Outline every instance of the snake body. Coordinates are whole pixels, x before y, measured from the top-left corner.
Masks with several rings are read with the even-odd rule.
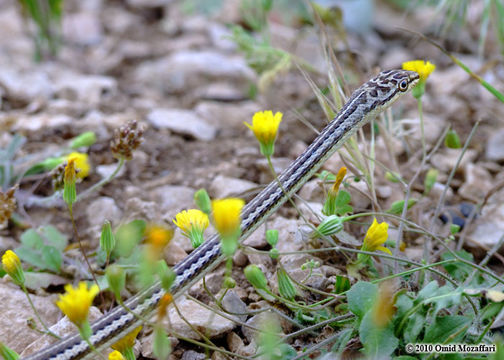
[[[277,181],[273,181],[242,209],[242,231],[241,240],[245,239],[307,181],[334,152],[341,147],[348,137],[355,133],[360,127],[413,88],[419,81],[418,73],[402,70],[389,70],[381,73],[358,88],[335,117],[299,157],[278,176],[281,188]],[[214,235],[173,268],[177,276],[171,292],[174,297],[182,294],[184,290],[220,263],[223,258],[220,249],[220,241],[218,235]],[[98,349],[104,349],[114,343],[140,325],[140,320],[120,307],[116,308],[91,325],[93,332],[90,342]],[[90,359],[94,357],[87,343],[76,333],[59,341],[43,350],[25,358],[27,360],[61,360]],[[152,313],[164,293],[159,283],[157,283],[126,301],[126,306],[136,313],[145,317]]]

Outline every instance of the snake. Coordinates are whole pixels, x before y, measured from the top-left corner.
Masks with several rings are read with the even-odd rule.
[[[309,146],[273,181],[262,190],[259,194],[243,207],[241,215],[241,242],[253,232],[306,182],[310,179],[330,156],[344,144],[346,140],[368,121],[373,119],[416,86],[419,81],[419,73],[396,69],[381,72],[355,90],[331,122],[330,121]],[[89,340],[97,350],[104,350],[132,331],[142,323],[141,318],[151,316],[165,292],[157,281],[149,287],[138,293],[125,302],[129,312],[119,305],[90,325],[93,333]],[[175,298],[181,295],[189,287],[225,260],[220,247],[220,237],[216,234],[209,238],[173,268],[176,278],[171,289],[171,295]],[[81,338],[79,334],[75,333],[66,337],[43,349],[23,359],[26,360],[64,360],[91,359],[96,356],[86,341]]]

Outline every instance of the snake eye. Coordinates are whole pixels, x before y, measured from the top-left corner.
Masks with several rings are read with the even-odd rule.
[[[407,90],[408,88],[408,84],[407,80],[402,80],[398,85],[400,91],[404,91],[403,92]]]

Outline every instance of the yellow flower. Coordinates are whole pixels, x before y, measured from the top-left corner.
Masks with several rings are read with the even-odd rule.
[[[78,327],[80,327],[87,322],[87,318],[90,306],[91,306],[95,296],[98,294],[99,290],[98,286],[94,283],[89,290],[85,282],[80,282],[77,288],[73,288],[72,284],[66,284],[65,289],[66,293],[59,296],[59,300],[55,303],[60,309],[70,320],[73,323]]]
[[[162,297],[159,302],[158,309],[158,318],[159,320],[163,319],[166,315],[168,306],[173,302],[173,296],[169,293],[165,293]]]
[[[170,227],[158,225],[153,224],[147,227],[145,232],[146,238],[146,242],[153,247],[156,251],[162,251],[166,245],[170,242],[173,237],[174,232],[172,228]]]
[[[384,222],[379,224],[375,217],[373,222],[366,234],[362,248],[363,251],[367,251],[372,252],[378,250],[380,250],[389,254],[392,255],[391,251],[387,247],[382,246],[386,241],[388,237],[388,223]]]
[[[212,201],[213,217],[215,222],[215,226],[222,237],[233,236],[240,230],[241,220],[241,211],[245,203],[242,199],[233,198],[216,200]]]
[[[422,60],[413,60],[415,61],[410,61],[402,63],[402,68],[405,70],[413,71],[418,73],[420,77],[420,81],[425,81],[431,73],[435,70],[436,66],[430,62],[428,61],[426,62]]]
[[[175,220],[173,220],[174,224],[181,229],[182,233],[191,240],[192,246],[195,248],[199,246],[204,241],[203,234],[204,230],[208,227],[209,223],[208,215],[200,210],[196,209],[190,209],[186,211],[185,210],[178,213]]]
[[[7,250],[2,257],[2,264],[5,271],[13,280],[16,284],[21,286],[25,280],[23,271],[19,257],[11,250]]]
[[[121,353],[119,351],[115,350],[110,353],[109,352],[108,359],[111,360],[125,360],[125,359]]]
[[[336,176],[336,178],[331,190],[336,195],[343,180],[347,172],[347,171],[346,167],[341,167],[338,172]]]
[[[77,172],[77,178],[82,179],[88,176],[91,168],[87,154],[77,152],[73,152],[66,156],[67,163],[68,162],[73,161],[74,163],[75,168]]]
[[[274,149],[274,145],[277,135],[279,125],[282,120],[283,113],[277,112],[273,115],[273,111],[265,111],[263,112],[256,112],[253,117],[252,124],[244,123],[247,127],[251,129],[256,137],[260,144],[261,153],[265,156],[269,157],[273,155]]]
[[[123,337],[118,341],[112,345],[111,344],[111,348],[122,353],[123,353],[134,346],[135,340],[138,334],[142,329],[142,326],[139,326]]]
[[[234,198],[226,198],[228,199],[214,200],[212,203],[214,224],[221,237],[221,247],[223,254],[229,257],[235,253],[238,244],[238,240],[241,230],[241,211],[244,205],[244,201],[242,199]]]

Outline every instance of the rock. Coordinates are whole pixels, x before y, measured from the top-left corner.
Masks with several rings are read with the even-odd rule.
[[[264,327],[264,323],[269,320],[273,319],[278,321],[278,315],[270,311],[265,311],[253,316],[247,320],[246,324],[250,326],[242,326],[241,330],[248,342],[252,344],[256,344],[256,339],[259,334],[259,332],[253,329],[260,329]],[[282,336],[282,333],[277,335]]]
[[[174,242],[170,242],[170,243],[164,250],[164,257],[168,265],[172,266],[175,265],[184,259],[187,255],[183,248]]]
[[[300,221],[292,219],[287,219],[280,217],[278,217],[268,224],[268,229],[277,229],[279,232],[279,240],[277,245],[277,249],[281,252],[285,252],[298,251],[302,249],[303,243],[301,237],[295,236],[301,223]]]
[[[74,100],[82,101],[91,105],[97,105],[108,96],[116,95],[118,89],[117,80],[109,76],[93,75],[88,74],[84,75],[66,72],[63,72],[54,77],[54,88],[55,96],[66,99],[76,101]]]
[[[117,168],[117,164],[113,163],[115,164],[99,165],[96,167],[96,171],[101,177],[102,178],[107,178],[112,175]],[[125,168],[124,165],[115,176],[115,178],[118,178],[124,175],[126,166]]]
[[[488,171],[484,168],[479,165],[471,163],[469,163],[464,167],[465,176],[465,180],[462,186],[458,189],[458,194],[465,199],[471,200],[477,203],[478,202],[485,197],[488,192],[493,188],[494,184],[492,177]]]
[[[322,214],[323,204],[322,202],[303,202],[299,201],[297,205],[299,210],[306,220],[309,222],[317,224],[321,222],[326,216]]]
[[[299,196],[306,201],[313,201],[317,200],[318,201],[323,202],[325,198],[324,190],[322,181],[318,179],[314,179],[305,183],[299,192]],[[326,187],[329,188],[329,186]]]
[[[262,249],[269,245],[268,244],[266,240],[265,231],[266,233],[266,226],[263,224],[257,228],[243,243],[244,246],[249,246],[258,249]]]
[[[222,301],[222,305],[225,310],[234,315],[237,316],[240,321],[244,322],[247,318],[247,313],[248,311],[247,306],[240,298],[236,293],[235,290],[229,290],[225,295]]]
[[[250,181],[239,179],[218,175],[212,182],[209,188],[209,191],[213,198],[221,198],[241,196],[245,193],[252,189],[257,188],[257,184]]]
[[[17,121],[12,128],[14,131],[29,132],[37,132],[44,131],[48,129],[59,129],[66,126],[70,126],[73,121],[71,117],[64,115],[50,115],[45,113],[33,115],[20,116]]]
[[[254,72],[248,67],[243,57],[224,55],[218,52],[214,51],[179,50],[168,56],[157,60],[143,62],[134,72],[133,76],[136,82],[147,84],[167,93],[181,92],[185,92],[189,89],[198,88],[206,84],[215,80],[223,81],[228,80],[237,84],[247,84],[254,80],[255,76]]]
[[[226,103],[215,101],[210,101],[206,100],[198,103],[194,109],[197,115],[205,119],[210,124],[218,128],[225,135],[235,129],[245,130],[243,122],[248,121],[253,117],[254,113],[261,110],[257,103],[250,101],[246,101],[238,103]]]
[[[30,71],[18,71],[12,68],[2,68],[0,75],[0,83],[10,98],[21,99],[29,103],[31,99],[38,98],[48,99],[52,94],[53,87],[52,82],[46,72],[38,70]],[[30,84],[30,86],[26,86],[26,84]]]
[[[236,50],[237,46],[235,42],[230,39],[232,34],[230,30],[225,26],[219,23],[212,22],[208,28],[208,33],[213,44],[217,49],[223,50],[227,52],[231,52]]]
[[[31,309],[25,294],[16,286],[8,282],[7,276],[0,280],[0,301],[2,305],[2,310],[0,313],[0,337],[5,344],[17,352],[23,351],[28,345],[41,337],[40,333],[27,327],[27,322],[30,318],[37,319]],[[60,311],[54,304],[55,297],[44,297],[31,294],[30,296],[41,317],[48,326],[55,323],[60,316]],[[36,319],[37,328],[43,329]]]
[[[225,82],[215,82],[198,88],[194,93],[195,97],[199,99],[205,100],[226,101],[235,101],[233,102],[244,100],[248,98],[247,92],[239,86]]]
[[[267,160],[263,158],[261,158],[256,161],[256,165],[261,172],[260,177],[260,183],[266,184],[274,180],[273,176],[269,167]],[[292,162],[292,160],[288,158],[271,158],[273,167],[277,175],[281,174],[281,172],[287,168]]]
[[[153,338],[154,332],[153,332],[147,336],[142,336],[140,339],[141,351],[142,357],[150,359],[152,359],[156,358],[152,351],[153,347],[153,343],[154,339]],[[175,337],[169,336],[168,339],[169,337],[170,344],[173,350],[179,343],[179,340]]]
[[[432,156],[431,161],[433,167],[437,169],[441,172],[449,173],[455,165],[461,153],[461,149],[453,149],[445,148],[440,151]],[[472,149],[467,149],[459,165],[459,169],[465,168],[468,163],[474,162],[477,155],[477,151]]]
[[[176,244],[181,248],[187,253],[191,252],[193,249],[192,245],[190,241],[186,236],[182,235],[179,229],[177,228],[178,229],[175,233],[173,238],[171,241]],[[171,217],[166,223],[173,224],[171,221]]]
[[[206,355],[203,353],[199,353],[193,350],[187,350],[189,351],[184,351],[182,356],[181,359],[182,360],[202,360],[206,359]]]
[[[90,227],[89,229],[89,233],[95,235],[101,233],[101,228],[105,220],[110,221],[114,226],[120,223],[122,215],[122,212],[116,204],[114,199],[109,197],[99,197],[87,206],[86,211],[87,219]]]
[[[162,215],[157,203],[153,201],[145,201],[137,197],[127,198],[124,208],[124,212],[128,216],[122,221],[127,222],[137,219],[143,219],[149,222],[160,223]]]
[[[301,270],[301,266],[311,260],[317,261],[321,264],[323,263],[321,260],[313,256],[305,254],[298,254],[294,255],[286,255],[281,257],[280,261],[284,268],[291,277],[298,282],[300,282],[306,279],[310,273],[310,269]],[[323,273],[319,267],[312,270],[312,275],[303,283],[309,286],[320,290],[324,290],[327,284],[327,281]],[[276,287],[278,286],[276,283],[276,275],[274,279]]]
[[[238,250],[233,256],[233,264],[238,267],[244,267],[248,262],[248,258],[242,251]]]
[[[193,111],[180,109],[165,109],[159,108],[153,110],[147,115],[147,119],[150,124],[159,129],[168,129],[178,134],[189,135],[199,140],[208,141],[213,140],[217,134],[217,129],[196,115]]]
[[[82,46],[97,45],[103,40],[103,29],[98,14],[86,11],[86,12],[73,13],[69,12],[63,18],[62,25],[64,37],[67,42]]]
[[[504,160],[504,140],[503,142],[504,134],[504,129],[499,129],[491,134],[486,145],[486,150],[485,155],[487,159],[495,161],[500,161]]]
[[[230,350],[242,356],[250,356],[255,354],[256,352],[257,347],[255,343],[253,342],[246,346],[245,345],[242,339],[234,332],[230,332],[227,336],[227,343]]]
[[[480,245],[485,250],[491,249],[504,235],[504,204],[500,203],[492,204],[483,207],[482,216],[478,217],[474,222],[474,229],[469,236],[472,241],[466,241],[466,244],[472,247]],[[502,254],[502,247],[500,252]]]
[[[19,354],[23,358],[29,355],[34,354],[54,343],[58,340],[48,335],[39,336],[38,332],[34,340]],[[63,338],[69,335],[73,334],[77,332],[75,325],[69,321],[70,320],[66,317],[61,318],[57,323],[49,327],[51,331]],[[98,308],[92,306],[89,311],[88,319],[91,323],[103,317],[103,315]],[[57,309],[55,305],[51,304],[55,309]],[[19,326],[15,328],[22,328]],[[40,308],[36,305],[37,309]]]
[[[195,190],[191,188],[182,186],[165,185],[155,188],[150,194],[150,198],[159,204],[160,210],[168,216],[174,218],[178,212],[184,209],[194,208],[193,198]]]
[[[141,8],[148,8],[163,7],[168,4],[172,2],[172,0],[128,0],[126,1],[129,6]]]
[[[364,194],[369,194],[369,189],[367,183],[362,179],[357,182],[354,181],[350,182],[350,187],[344,190],[349,192],[351,196],[351,200],[350,204],[353,208],[358,210],[367,209],[371,202],[370,198]]]
[[[211,339],[224,334],[230,331],[235,327],[235,323],[213,312],[186,298],[180,298],[176,303],[180,312],[191,325],[205,334]],[[199,335],[192,330],[179,316],[174,308],[171,307],[168,314],[169,320],[164,318],[163,323],[168,331],[173,331],[185,337],[193,339],[201,339]]]

